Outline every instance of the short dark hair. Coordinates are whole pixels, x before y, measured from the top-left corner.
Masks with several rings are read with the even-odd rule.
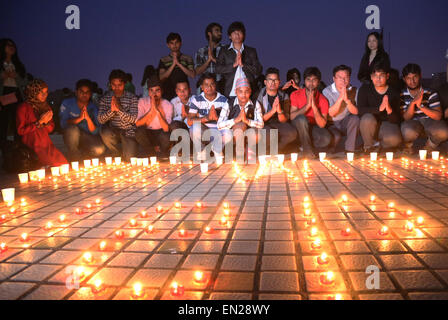
[[[177,41],[182,42],[182,40],[180,34],[171,32],[168,36],[167,35],[166,42],[167,44],[172,41],[175,40],[179,40]]]
[[[125,83],[127,82],[127,78],[126,74],[123,70],[117,69],[114,70],[113,69],[109,76],[109,82],[110,82],[114,79],[118,79]]]
[[[189,81],[185,79],[186,80],[181,80],[177,81],[175,86],[176,88],[178,84],[182,83],[186,83],[188,88],[190,88],[190,86]]]
[[[301,74],[299,70],[297,68],[293,68],[287,71],[287,75],[286,77],[287,81],[289,81],[293,79],[293,74],[295,73],[297,74],[299,78],[299,83],[301,79]]]
[[[76,90],[78,90],[82,87],[88,87],[90,91],[93,91],[93,83],[88,79],[81,79],[76,82]]]
[[[268,75],[271,74],[276,74],[280,79],[279,70],[277,68],[273,67],[269,67],[266,71],[265,77],[266,79]]]
[[[410,73],[415,74],[421,75],[421,67],[418,65],[413,63],[409,63],[403,68],[402,73],[403,78],[410,74]]]
[[[245,39],[246,31],[244,24],[242,22],[236,21],[237,22],[233,22],[228,28],[228,30],[227,32],[229,37],[234,31],[240,31],[244,34],[243,35]]]
[[[317,77],[319,80],[320,81],[322,76],[320,70],[316,67],[309,67],[305,69],[303,77],[305,78],[303,79],[309,78],[307,77],[313,76]]]
[[[352,71],[351,67],[350,67],[346,65],[338,65],[340,66],[336,66],[333,70],[333,77],[335,76],[337,72],[342,71],[347,71],[351,77]]]
[[[216,75],[212,73],[206,72],[207,73],[203,73],[200,78],[199,81],[200,86],[202,86],[203,82],[207,79],[213,79],[216,84]]]
[[[214,27],[219,27],[222,33],[222,27],[219,23],[213,22],[211,23],[206,27],[205,32],[205,36],[207,41],[209,40],[208,33],[211,32]]]
[[[130,83],[131,81],[132,83],[133,77],[131,73],[127,73],[127,79]]]
[[[389,66],[385,63],[381,61],[372,66],[370,75],[371,74],[373,74],[377,72],[382,72],[389,73],[390,71],[390,70]]]

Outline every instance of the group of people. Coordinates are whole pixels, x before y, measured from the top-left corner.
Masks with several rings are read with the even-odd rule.
[[[303,87],[300,83],[302,75],[297,68],[289,70],[286,82],[282,87],[278,68],[268,67],[264,74],[256,49],[245,45],[246,31],[243,22],[234,22],[228,27],[229,45],[222,45],[222,26],[217,23],[210,23],[204,32],[209,45],[199,49],[194,58],[181,52],[182,40],[180,34],[170,33],[165,41],[171,53],[161,58],[157,68],[146,66],[143,80],[143,97],[139,99],[135,94],[135,88],[129,89],[130,75],[121,70],[113,70],[108,77],[109,90],[93,102],[91,81],[83,79],[76,83],[76,96],[62,101],[59,117],[68,154],[66,158],[53,144],[49,136],[54,127],[53,113],[47,102],[48,87],[43,80],[33,80],[24,86],[25,69],[18,58],[16,46],[9,38],[1,46],[1,68],[0,95],[4,104],[11,92],[18,97],[2,107],[1,137],[3,142],[8,129],[7,120],[14,111],[16,118],[16,131],[22,142],[34,151],[43,165],[58,165],[83,158],[110,155],[121,155],[126,161],[142,153],[167,158],[175,141],[171,141],[171,133],[177,130],[188,130],[191,140],[202,142],[204,133],[209,131],[211,149],[216,156],[223,155],[224,146],[231,146],[249,131],[259,141],[262,131],[267,140],[266,151],[273,150],[280,153],[301,149],[305,158],[315,158],[317,151],[336,152],[338,146],[345,135],[345,152],[371,152],[380,150],[400,150],[407,155],[414,153],[414,144],[419,137],[426,139],[423,149],[435,150],[448,140],[448,110],[444,112],[437,92],[422,86],[422,71],[419,65],[411,63],[402,69],[402,87],[392,74],[389,56],[384,50],[381,37],[376,31],[368,35],[365,52],[359,68],[358,79],[363,83],[359,89],[351,85],[352,69],[344,64],[333,68],[333,83],[327,86],[323,85],[321,71],[316,67],[307,67],[303,73]],[[190,87],[189,78],[199,77],[198,88],[193,91]],[[256,156],[256,151],[249,147],[246,155],[248,159]],[[203,149],[199,156],[204,161],[209,155]],[[269,137],[279,136],[275,141]]]

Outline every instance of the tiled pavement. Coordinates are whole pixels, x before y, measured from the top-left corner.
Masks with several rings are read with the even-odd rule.
[[[69,176],[21,185],[15,182],[16,194],[15,212],[1,204],[0,243],[5,243],[8,249],[0,254],[0,299],[329,299],[448,299],[448,190],[445,160],[424,162],[398,160],[373,162],[357,160],[352,164],[340,159],[323,163],[315,161],[278,164],[274,162],[264,166],[211,165],[209,173],[201,175],[199,165],[172,166],[165,164],[150,168],[124,166],[102,167],[78,173],[71,172]],[[376,266],[379,271],[379,289],[366,288],[368,266]],[[171,285],[175,281],[185,288],[182,296],[173,295]],[[327,285],[322,277],[333,271],[334,281]],[[195,271],[202,271],[205,282],[195,281]],[[138,282],[142,285],[141,295],[134,293],[133,285]],[[318,258],[324,251],[328,257],[328,263]],[[84,214],[75,214],[75,208],[84,208]],[[86,252],[91,252],[92,261],[83,257]],[[28,233],[28,240],[20,241],[23,233]],[[80,273],[79,288],[75,285],[78,272]],[[383,235],[378,232],[385,226],[389,228]],[[117,237],[116,231],[123,231],[123,238]],[[50,220],[54,225],[50,228],[44,228]],[[130,219],[135,219],[137,224],[132,227]],[[408,221],[415,225],[408,224],[409,230],[403,229]],[[371,194],[376,196],[375,203],[370,200]],[[102,200],[100,205],[94,204],[97,198]],[[175,202],[181,203],[181,208],[175,208]],[[180,233],[181,228],[187,232],[183,237]],[[66,220],[58,221],[63,213]],[[425,219],[418,225],[418,217]],[[94,289],[100,279],[99,290]],[[27,203],[20,204],[23,196]],[[224,209],[227,202],[231,209]]]

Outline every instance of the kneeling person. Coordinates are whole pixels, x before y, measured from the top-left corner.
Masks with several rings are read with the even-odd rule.
[[[244,133],[248,128],[262,129],[264,125],[260,102],[253,103],[250,99],[252,92],[249,81],[245,78],[237,79],[235,94],[236,92],[236,97],[230,99],[226,107],[222,109],[218,122],[218,129],[222,132],[224,144],[229,144],[233,141],[232,136],[237,141],[244,137]],[[255,156],[255,150],[248,149],[248,161],[253,160]]]
[[[439,98],[437,92],[431,90],[423,87],[421,83],[421,67],[415,64],[408,64],[403,70],[403,79],[408,87],[401,92],[401,108],[404,121],[401,125],[401,129],[405,145],[404,153],[409,155],[413,153],[413,144],[419,137],[424,136],[428,138],[424,148],[429,151],[437,149],[439,145],[448,139],[448,125],[442,120],[443,114]]]
[[[136,139],[139,145],[143,146],[145,152],[151,155],[155,155],[161,158],[166,158],[169,156],[170,136],[170,130],[169,130],[173,115],[173,105],[168,101],[162,98],[162,93],[161,84],[158,78],[154,76],[148,80],[149,97],[141,98],[138,104],[138,114],[136,123],[137,127],[136,135]]]
[[[92,83],[86,79],[81,79],[76,84],[76,97],[67,99],[62,102],[60,109],[60,122],[63,133],[64,141],[68,149],[69,157],[72,161],[80,160],[84,157],[99,157],[105,152],[106,148],[99,134],[99,130],[100,126],[97,119],[98,115],[98,107],[91,102],[92,90]]]

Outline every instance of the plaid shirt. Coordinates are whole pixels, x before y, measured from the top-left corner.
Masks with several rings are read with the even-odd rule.
[[[234,110],[237,108],[242,109],[236,96],[232,104],[232,99],[222,108],[218,122],[217,126],[219,130],[230,129],[234,126],[235,122],[234,118],[229,119],[231,109]],[[248,119],[250,127],[261,129],[264,127],[263,115],[262,114],[260,102],[256,102],[255,107],[251,100],[249,100],[244,107],[244,112],[245,110],[246,116],[250,107],[254,107],[254,119]]]
[[[208,51],[209,47],[207,44],[207,46],[200,48],[195,55],[194,64],[195,69],[205,64],[208,59]],[[212,60],[205,71],[206,72],[211,73],[216,75],[216,80],[219,81],[223,78],[220,74],[216,74],[216,64],[215,64]],[[225,46],[220,43],[219,43],[214,51],[216,51],[214,55],[215,58],[217,58],[222,47],[223,49],[224,47]]]
[[[111,109],[111,102],[114,93],[110,92],[104,95],[99,101],[99,107],[98,120],[100,124],[104,124],[109,122],[112,128],[117,128],[125,131],[125,135],[128,137],[134,137],[135,135],[136,127],[135,123],[137,119],[138,111],[138,98],[133,94],[125,91],[123,95],[119,99],[121,106],[119,112],[113,112]]]

